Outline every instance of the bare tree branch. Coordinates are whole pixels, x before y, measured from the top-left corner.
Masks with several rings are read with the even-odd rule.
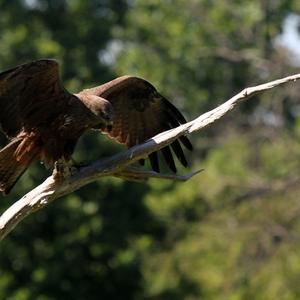
[[[123,179],[134,181],[141,182],[148,180],[150,178],[165,179],[177,181],[182,181],[182,182],[186,181],[197,174],[203,171],[203,169],[196,171],[186,175],[181,175],[181,176],[170,174],[164,174],[158,173],[154,171],[143,170],[143,169],[136,167],[132,167],[130,166],[115,174],[116,177],[119,177]]]
[[[158,174],[154,172],[144,171],[128,166],[135,162],[153,152],[158,150],[171,143],[179,137],[185,135],[201,130],[212,124],[234,108],[237,104],[250,98],[256,94],[286,83],[300,79],[300,74],[296,74],[284,78],[253,87],[246,88],[223,104],[208,112],[203,114],[194,120],[178,127],[155,136],[144,143],[133,147],[114,156],[94,162],[88,166],[82,168],[72,176],[64,177],[55,172],[40,185],[28,193],[6,210],[0,217],[0,239],[2,239],[24,218],[35,211],[44,207],[51,202],[78,189],[83,186],[105,176],[112,176],[142,181],[152,177],[176,180],[187,180],[200,171],[184,176],[177,176]]]

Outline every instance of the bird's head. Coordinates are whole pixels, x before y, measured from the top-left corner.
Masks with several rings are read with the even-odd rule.
[[[95,95],[89,95],[85,102],[85,104],[89,109],[93,115],[93,124],[95,121],[94,129],[100,129],[108,126],[112,126],[113,122],[113,108],[110,102],[103,98]]]

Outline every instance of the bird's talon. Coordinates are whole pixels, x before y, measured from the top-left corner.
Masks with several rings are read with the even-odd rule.
[[[53,175],[55,179],[65,179],[75,175],[78,171],[79,168],[76,166],[72,164],[68,164],[65,160],[61,159],[61,160],[56,161],[54,165]]]

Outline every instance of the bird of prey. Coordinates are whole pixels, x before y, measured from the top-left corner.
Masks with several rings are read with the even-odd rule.
[[[0,191],[7,194],[32,161],[36,159],[41,161],[50,168],[57,160],[62,159],[69,161],[73,152],[78,139],[87,129],[96,129],[106,134],[118,142],[130,147],[143,142],[159,133],[187,122],[178,109],[165,98],[146,80],[132,76],[122,76],[97,87],[83,90],[77,94],[71,94],[62,86],[59,76],[59,64],[54,60],[43,59],[24,64],[0,73],[0,124],[3,131],[9,139],[9,143],[0,151]],[[193,147],[187,137],[183,136],[171,144],[171,148],[183,166],[187,166],[187,162],[181,144],[191,151]],[[166,146],[161,151],[168,166],[172,171],[176,172],[176,168],[170,147]],[[159,172],[159,162],[157,152],[149,155],[151,166],[154,171]],[[143,164],[143,160],[139,161]]]

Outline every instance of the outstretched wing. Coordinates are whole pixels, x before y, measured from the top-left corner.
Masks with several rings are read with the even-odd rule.
[[[119,142],[125,144],[129,147],[143,142],[159,133],[178,126],[187,122],[178,109],[161,95],[157,91],[150,83],[142,79],[131,76],[124,76],[97,87],[82,92],[100,96],[110,101],[114,109],[113,125],[111,129],[106,127],[103,131]],[[187,166],[187,162],[181,146],[182,143],[187,149],[192,150],[192,146],[187,137],[183,136],[171,144],[172,149],[183,166]],[[176,167],[170,147],[166,146],[161,150],[167,164],[172,171],[176,172]],[[149,155],[150,160],[153,170],[159,172],[159,161],[157,151]]]
[[[55,115],[59,107],[65,105],[66,101],[60,100],[66,100],[71,96],[61,85],[59,79],[58,63],[53,60],[43,59],[24,64],[0,73],[0,124],[4,132],[10,137],[14,137],[24,128],[36,128],[42,126],[46,126]]]

